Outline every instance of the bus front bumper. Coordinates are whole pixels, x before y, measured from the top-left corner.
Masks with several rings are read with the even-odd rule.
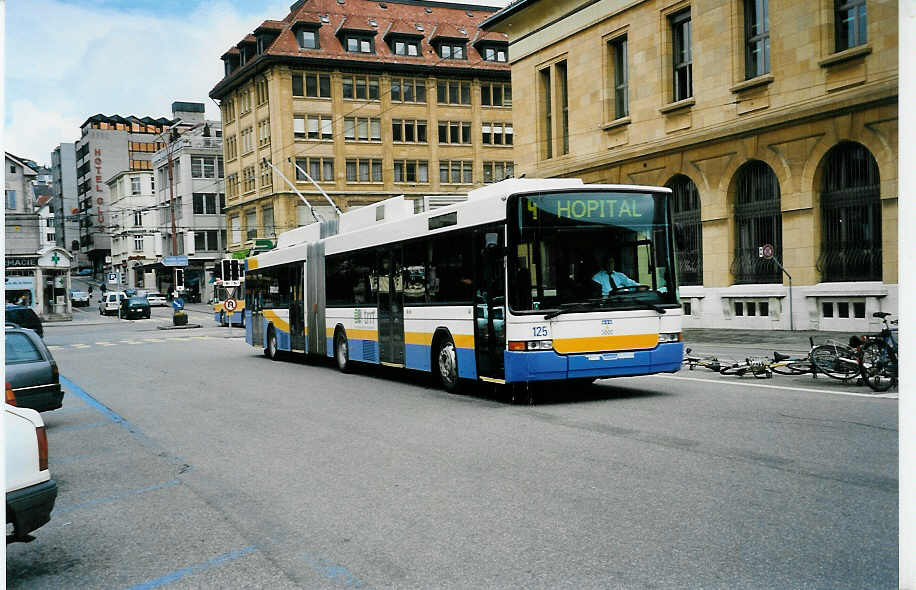
[[[679,370],[682,363],[684,346],[682,342],[658,344],[654,349],[646,350],[561,355],[553,351],[542,351],[520,352],[504,351],[505,378],[506,382],[522,382],[587,378],[601,378],[640,375],[664,372],[674,372]]]

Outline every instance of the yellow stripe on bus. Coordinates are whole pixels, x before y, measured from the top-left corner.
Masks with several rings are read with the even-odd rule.
[[[378,341],[378,334],[376,330],[344,329],[348,339],[369,340],[374,341]],[[330,327],[332,328],[326,328],[326,337],[333,338],[336,328]]]
[[[263,310],[263,314],[266,319],[273,323],[276,328],[288,333],[290,330],[290,326],[288,321],[278,316],[277,313],[271,310]]]
[[[562,354],[631,350],[651,349],[658,345],[658,334],[636,334],[634,335],[624,335],[592,337],[553,339],[554,350]]]
[[[405,332],[405,344],[431,346],[433,337],[433,333],[417,332]],[[474,345],[474,335],[451,334],[456,347],[464,349],[473,349]]]

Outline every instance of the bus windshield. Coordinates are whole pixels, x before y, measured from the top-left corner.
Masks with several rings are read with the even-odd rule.
[[[667,194],[585,191],[523,195],[510,199],[508,206],[508,251],[510,307],[517,312],[616,310],[677,306],[677,291],[674,276]]]

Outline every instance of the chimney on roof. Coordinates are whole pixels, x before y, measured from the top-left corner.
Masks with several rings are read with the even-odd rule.
[[[205,107],[204,103],[190,102],[183,102],[177,101],[172,103],[172,107],[173,119],[181,119],[183,124],[193,125],[205,122]]]

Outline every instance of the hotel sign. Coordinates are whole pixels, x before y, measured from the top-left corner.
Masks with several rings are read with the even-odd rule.
[[[104,214],[103,210],[104,200],[102,168],[102,148],[95,148],[95,157],[93,162],[96,170],[95,179],[95,189],[97,193],[96,204],[97,202],[97,216],[99,225],[104,224]]]

